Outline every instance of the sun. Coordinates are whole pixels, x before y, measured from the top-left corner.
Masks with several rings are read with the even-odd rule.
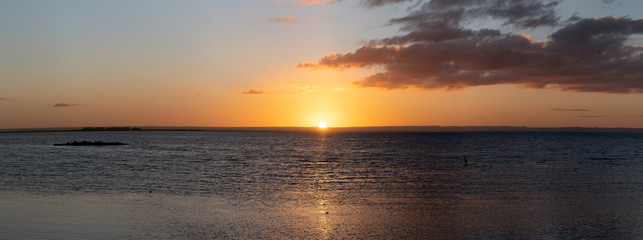
[[[318,128],[323,129],[327,128],[328,127],[326,123],[324,122],[322,122],[318,124]]]

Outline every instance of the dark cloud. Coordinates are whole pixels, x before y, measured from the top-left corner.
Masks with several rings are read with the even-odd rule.
[[[616,1],[614,0],[601,0],[601,2],[600,0],[601,4],[605,4],[606,5],[616,3]]]
[[[554,11],[560,1],[530,0],[432,0],[407,16],[390,20],[391,24],[399,24],[406,34],[372,41],[352,52],[346,53],[334,53],[323,57],[316,62],[302,62],[298,66],[304,68],[329,68],[338,69],[376,67],[383,70],[362,80],[355,82],[358,86],[397,89],[412,87],[428,89],[457,89],[474,86],[501,84],[513,84],[533,88],[555,88],[568,91],[587,92],[643,93],[643,47],[627,45],[627,41],[635,34],[643,34],[643,19],[631,19],[626,17],[576,18],[560,23]],[[555,28],[547,41],[534,41],[528,34],[504,33],[497,29],[467,29],[464,23],[472,20],[485,18],[501,20],[504,24],[522,28],[532,28],[546,26]]]
[[[305,20],[290,16],[286,16],[284,17],[277,17],[269,18],[268,20],[272,22],[281,23],[293,23],[302,22]]]
[[[422,5],[421,9],[412,13],[407,17],[392,19],[390,23],[400,23],[407,24],[407,30],[417,24],[432,23],[442,23],[452,25],[458,25],[465,21],[478,20],[488,18],[502,20],[504,25],[510,25],[518,27],[533,28],[543,26],[553,26],[557,24],[559,19],[555,11],[555,7],[559,5],[561,1],[529,0],[433,0]]]
[[[83,104],[77,104],[63,103],[59,103],[52,106],[55,107],[73,107],[80,106]]]
[[[6,98],[0,97],[0,101],[3,100],[8,100],[8,98]]]
[[[252,88],[247,91],[242,92],[242,94],[267,94],[267,92],[264,92],[264,91],[260,89],[256,89]]]
[[[577,112],[581,112],[590,111],[589,109],[551,109],[551,111],[562,111]]]
[[[398,3],[409,2],[416,1],[414,0],[363,0],[359,3],[364,6],[371,7],[382,6],[382,5]]]

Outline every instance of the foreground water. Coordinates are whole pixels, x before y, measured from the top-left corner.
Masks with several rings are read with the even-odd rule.
[[[433,239],[437,238],[506,239],[643,239],[643,134],[568,133],[274,133],[172,132],[68,132],[64,133],[22,133],[0,134],[0,239],[254,239]],[[73,140],[126,142],[126,146],[53,147],[53,143],[65,143]]]

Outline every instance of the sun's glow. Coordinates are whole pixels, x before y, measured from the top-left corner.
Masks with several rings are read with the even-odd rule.
[[[322,122],[318,124],[318,127],[322,129],[323,129],[327,128],[327,124],[324,122]]]

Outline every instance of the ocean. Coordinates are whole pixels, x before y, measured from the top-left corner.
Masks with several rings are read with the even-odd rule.
[[[145,131],[126,132],[0,133],[0,239],[643,239],[643,134],[607,133],[472,132],[468,133],[348,133]],[[74,140],[121,142],[129,144],[121,146],[52,146]]]

